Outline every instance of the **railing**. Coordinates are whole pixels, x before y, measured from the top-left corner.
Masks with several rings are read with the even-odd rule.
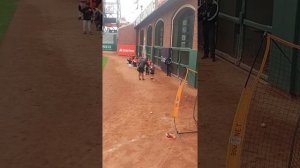
[[[152,46],[146,46],[146,54],[147,58],[151,59],[152,61]]]
[[[242,62],[243,56],[244,47],[245,29],[246,27],[250,27],[254,29],[255,30],[262,32],[271,32],[272,30],[272,26],[262,24],[258,23],[255,22],[245,18],[244,15],[245,11],[244,6],[240,12],[240,13],[239,17],[231,16],[227,14],[220,12],[219,14],[219,18],[223,19],[235,24],[239,25],[239,33],[237,37],[236,49],[235,54],[236,58],[228,58],[228,57],[227,53],[223,53],[222,51],[217,51],[217,53],[237,64],[239,64]],[[243,3],[245,3],[245,0],[243,0]]]
[[[196,71],[197,53],[197,51],[189,48],[172,47],[171,58],[172,58],[171,71],[172,75],[179,78],[183,79],[186,72],[186,68]],[[164,62],[162,62],[161,55],[162,55],[161,50],[164,47],[160,46],[145,46],[146,48],[146,54],[147,58],[151,59],[154,64],[159,67],[163,67]],[[197,76],[195,73],[191,72],[188,75],[188,84],[193,85],[191,86],[196,87]],[[138,49],[138,55],[141,55],[143,46],[139,44]]]
[[[172,47],[172,56],[171,54],[172,60],[172,73],[177,76],[181,78],[183,78],[183,76],[185,73],[185,67],[189,68],[189,64],[188,66],[189,60],[189,53],[191,50],[192,49],[180,48],[176,47]]]
[[[161,66],[161,49],[164,47],[158,46],[154,46],[153,49],[152,57],[152,61],[155,65],[160,66]]]
[[[148,45],[145,46],[146,50],[146,54],[147,58],[151,59],[152,61],[152,46],[146,46]],[[143,45],[139,45],[138,48],[137,54],[138,53],[137,55],[139,56],[142,56],[142,53]]]

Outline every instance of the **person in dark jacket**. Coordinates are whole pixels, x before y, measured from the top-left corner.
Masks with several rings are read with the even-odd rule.
[[[102,11],[98,8],[96,8],[95,11],[95,16],[94,21],[95,19],[96,30],[98,31],[102,31],[102,22],[103,24],[102,17],[103,19]]]
[[[171,76],[171,67],[172,61],[171,57],[168,57],[165,61],[166,66],[167,70],[167,76]]]
[[[90,6],[89,2],[87,2],[85,7],[82,8],[80,5],[78,8],[81,13],[82,13],[83,17],[83,33],[85,34],[87,33],[86,26],[90,35],[91,33],[92,35],[91,28],[91,22],[93,14],[92,8]]]
[[[147,59],[143,57],[141,57],[139,61],[137,70],[139,73],[139,80],[145,80],[144,76],[145,66],[147,63]]]
[[[204,48],[204,56],[201,58],[204,59],[209,57],[209,52],[213,62],[215,61],[215,38],[216,24],[217,18],[219,11],[218,5],[217,1],[213,0],[205,0],[203,4],[199,7],[198,11],[199,15],[199,20],[203,21],[202,22],[203,28]]]

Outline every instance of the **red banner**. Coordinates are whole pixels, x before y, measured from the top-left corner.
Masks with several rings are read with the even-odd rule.
[[[136,54],[135,49],[136,51],[136,46],[134,45],[120,45],[119,43],[118,48],[118,55],[121,56],[135,56]]]

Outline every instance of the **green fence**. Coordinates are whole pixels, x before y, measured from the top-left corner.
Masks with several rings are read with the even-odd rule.
[[[105,51],[117,51],[117,34],[115,33],[111,33],[105,32],[107,33],[103,33],[103,39],[102,50]]]
[[[152,60],[152,56],[153,48],[152,46],[145,46],[146,50],[146,57]],[[138,52],[137,52],[140,57],[142,54],[143,45],[139,45],[137,49]]]
[[[172,74],[180,78],[184,78],[184,76],[186,72],[186,68],[189,68],[195,71],[196,71],[197,56],[197,52],[198,51],[187,48],[184,48],[172,47],[172,56],[171,54],[172,60],[172,64],[171,66]],[[187,79],[188,83],[189,84],[194,87],[197,87],[197,74],[190,72]]]
[[[248,70],[252,64],[259,48],[264,32],[269,32],[293,43],[299,43],[300,36],[299,29],[300,25],[298,21],[300,17],[300,2],[297,0],[283,1],[285,0],[253,0],[249,1],[245,0],[239,1],[219,1],[219,6],[220,10],[217,28],[217,54],[226,59]],[[266,66],[270,70],[269,73],[277,73],[276,68],[280,66],[286,67],[286,71],[282,72],[282,75],[286,77],[284,85],[289,87],[286,88],[282,87],[281,88],[300,95],[300,79],[299,74],[294,70],[299,68],[299,52],[293,51],[285,51],[292,61],[293,63],[288,68],[284,61],[279,61],[279,52],[273,49],[274,45],[271,49],[271,54],[269,62]],[[260,54],[254,65],[254,69],[258,69],[262,60],[262,54]],[[263,43],[262,50],[265,50],[265,43]]]
[[[172,61],[171,70],[173,75],[179,78],[184,78],[184,76],[186,71],[186,67],[196,71],[197,55],[197,51],[188,48],[184,48],[172,47],[172,56],[171,54]],[[161,49],[164,47],[158,46],[153,46],[155,47],[147,46],[146,47],[146,54],[148,58],[150,58],[155,65],[161,67],[163,62],[161,60]],[[194,87],[198,86],[197,85],[197,74],[190,72],[187,79],[188,83],[189,84]],[[138,46],[138,51],[141,53],[142,46]]]
[[[148,57],[151,61],[152,59],[152,51],[153,51],[151,46],[146,46],[146,53],[147,59]]]
[[[152,61],[155,65],[160,66],[161,66],[161,49],[164,47],[158,46],[154,46],[152,50],[153,50],[152,59]]]

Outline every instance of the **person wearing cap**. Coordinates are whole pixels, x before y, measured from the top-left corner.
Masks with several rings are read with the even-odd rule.
[[[215,61],[215,36],[217,16],[218,16],[219,10],[217,1],[213,0],[205,0],[203,4],[198,8],[199,18],[202,22],[203,30],[204,46],[204,54],[202,58],[203,59],[205,59],[209,57],[209,52],[211,57],[213,62]]]

